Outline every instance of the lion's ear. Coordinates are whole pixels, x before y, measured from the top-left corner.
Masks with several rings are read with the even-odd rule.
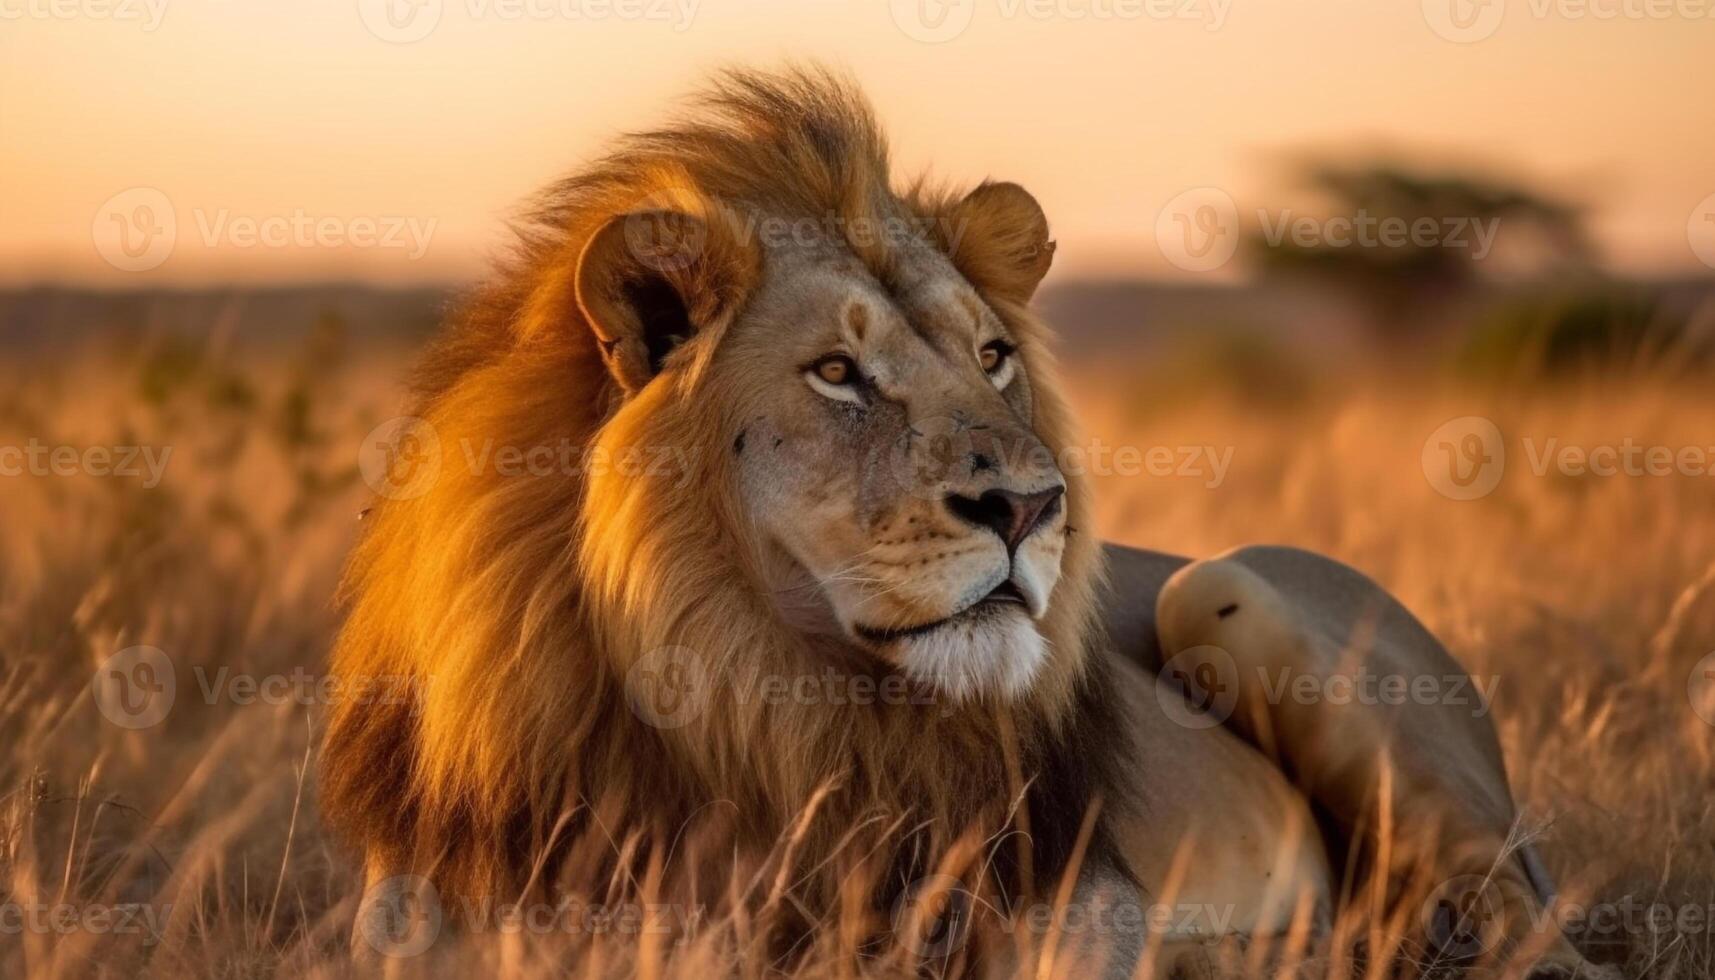
[[[983,183],[947,210],[936,223],[937,233],[957,269],[979,289],[1023,304],[1029,301],[1049,269],[1055,249],[1044,212],[1034,197],[1017,184],[1006,182]]]
[[[595,335],[611,373],[627,395],[635,394],[660,372],[667,358],[678,346],[736,307],[752,279],[753,257],[717,233],[716,224],[681,211],[647,209],[610,218],[591,238],[580,255],[576,277],[576,298],[582,314]]]

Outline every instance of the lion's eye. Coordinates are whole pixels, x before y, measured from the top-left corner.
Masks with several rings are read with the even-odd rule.
[[[849,358],[842,355],[837,355],[822,359],[812,368],[820,379],[828,384],[837,386],[849,384],[857,378],[856,364]]]
[[[1015,348],[1003,340],[995,340],[984,346],[979,352],[979,362],[985,372],[995,374],[1004,367]]]
[[[864,402],[859,383],[862,379],[855,361],[846,355],[829,355],[805,367],[803,375],[810,387],[826,398],[862,406]]]

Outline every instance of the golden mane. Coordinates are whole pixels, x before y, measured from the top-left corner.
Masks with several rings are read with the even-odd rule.
[[[1090,801],[1111,792],[1115,747],[1091,741],[1115,730],[1093,643],[1100,546],[1091,534],[1072,533],[1044,631],[1056,658],[1025,703],[937,707],[771,704],[730,698],[727,671],[816,672],[761,592],[756,550],[731,478],[723,379],[705,368],[722,328],[700,331],[666,373],[629,400],[616,388],[574,297],[576,258],[609,218],[665,203],[698,213],[936,217],[954,204],[952,196],[890,188],[886,147],[864,101],[846,84],[820,71],[728,75],[682,124],[624,139],[616,153],[551,188],[520,229],[518,251],[458,314],[419,366],[410,411],[439,442],[445,465],[421,497],[379,500],[352,557],[341,594],[350,611],[333,656],[333,671],[347,678],[408,677],[420,696],[409,704],[340,704],[333,710],[320,768],[324,808],[380,869],[430,874],[443,891],[512,896],[588,821],[660,849],[712,800],[725,803],[739,840],[766,847],[795,824],[805,867],[817,867],[863,821],[912,829],[907,849],[919,864],[960,834],[1030,824],[1035,872],[1052,872],[1067,856]],[[641,657],[665,647],[692,649],[709,668],[711,706],[683,729],[649,726],[627,704],[626,673]],[[1073,443],[1069,415],[1045,352],[1047,330],[1002,290],[984,289],[982,241],[940,243],[1019,336],[1036,389],[1035,429],[1056,453]],[[683,469],[665,477],[592,466],[583,478],[505,474],[466,457],[501,447],[568,446],[617,453],[641,447],[676,447]],[[1069,526],[1089,527],[1088,487],[1069,473]],[[876,245],[853,248],[884,283],[897,256]]]

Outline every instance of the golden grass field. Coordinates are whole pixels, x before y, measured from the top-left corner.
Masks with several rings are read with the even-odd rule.
[[[0,477],[0,887],[10,911],[0,922],[0,976],[344,976],[360,874],[351,855],[321,828],[313,772],[321,709],[292,697],[242,697],[235,676],[318,678],[339,619],[329,600],[367,492],[356,467],[361,437],[398,411],[397,378],[411,357],[403,346],[347,350],[334,332],[318,332],[299,348],[261,358],[232,355],[219,342],[95,344],[70,357],[7,356],[0,382],[0,445],[171,447],[163,479],[46,473]],[[1547,385],[1462,387],[1421,372],[1325,377],[1287,395],[1159,371],[1068,363],[1089,437],[1115,447],[1212,447],[1232,455],[1218,487],[1209,472],[1099,476],[1101,534],[1131,544],[1201,556],[1245,542],[1283,542],[1321,550],[1368,571],[1412,607],[1475,675],[1499,683],[1495,713],[1516,791],[1567,896],[1590,903],[1659,903],[1675,913],[1672,924],[1593,927],[1580,937],[1593,960],[1622,964],[1628,977],[1715,976],[1715,726],[1715,680],[1692,676],[1715,647],[1715,476],[1536,475],[1530,445],[1715,447],[1715,395],[1706,387],[1646,377]],[[388,962],[393,971],[461,976],[770,975],[767,908],[735,881],[736,908],[707,908],[689,937],[639,937],[619,928],[544,937],[447,935],[422,956]],[[1466,502],[1439,495],[1424,473],[1423,445],[1442,422],[1465,415],[1489,417],[1506,437],[1507,472],[1492,495]],[[104,718],[90,681],[110,655],[139,643],[167,651],[176,667],[176,702],[163,722],[133,732]],[[907,969],[897,951],[853,957],[862,918],[831,923],[791,969],[809,976],[893,975]]]

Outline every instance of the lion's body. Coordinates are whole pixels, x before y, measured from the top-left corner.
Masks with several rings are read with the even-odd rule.
[[[1154,897],[1226,910],[1210,929],[1270,933],[1324,917],[1338,896],[1320,832],[1330,824],[1360,838],[1384,744],[1411,774],[1398,790],[1467,814],[1484,835],[1506,835],[1513,808],[1488,721],[1436,720],[1430,733],[1459,752],[1398,750],[1421,733],[1409,723],[1390,741],[1371,718],[1340,722],[1338,768],[1314,716],[1293,716],[1278,743],[1247,714],[1230,726],[1184,724],[1152,668],[1186,647],[1221,642],[1242,662],[1330,670],[1324,648],[1389,600],[1322,565],[1265,553],[1188,566],[1167,557],[1119,553],[1109,590],[1082,480],[1004,457],[1008,442],[1055,458],[1076,441],[1043,326],[1025,308],[1053,250],[1035,202],[1011,185],[986,185],[964,198],[890,189],[884,146],[860,100],[824,76],[737,76],[710,101],[708,119],[644,136],[549,194],[511,263],[458,314],[418,371],[412,437],[439,447],[439,473],[380,501],[351,562],[344,594],[351,610],[332,665],[345,678],[408,677],[419,696],[406,704],[340,704],[325,739],[324,806],[364,851],[372,877],[415,871],[447,893],[505,898],[584,886],[566,875],[640,870],[679,854],[667,886],[700,878],[682,854],[778,855],[784,839],[806,908],[827,907],[857,864],[872,876],[881,900],[969,843],[1028,828],[1028,844],[985,851],[1001,889],[1049,888],[1071,863]],[[903,492],[881,479],[900,434],[914,466],[926,416],[954,419],[969,451],[930,494]],[[906,700],[758,698],[742,679],[819,677],[833,672],[846,681],[899,678]],[[1378,635],[1392,669],[1455,669],[1425,632],[1390,625]],[[758,244],[732,228],[833,217],[841,231],[830,240]],[[695,709],[668,718],[639,703],[639,685],[684,682]],[[897,241],[859,240],[857,223],[899,221],[919,231]],[[502,460],[544,448],[564,465],[520,472]],[[684,263],[662,265],[657,243],[698,233]],[[640,252],[627,221],[669,213]],[[833,344],[852,357],[818,381],[816,354]],[[983,368],[963,360],[990,336],[1007,340]],[[1278,608],[1300,601],[1317,629],[1306,631]],[[875,390],[847,389],[846,363]]]
[[[1110,592],[1104,619],[1118,655],[1161,685],[1171,679],[1213,684],[1224,696],[1213,705],[1224,735],[1245,742],[1243,753],[1205,739],[1199,748],[1174,747],[1174,725],[1158,720],[1162,703],[1136,699],[1127,721],[1155,734],[1151,760],[1169,771],[1168,756],[1195,758],[1193,765],[1232,755],[1217,783],[1196,788],[1193,812],[1216,820],[1200,828],[1199,840],[1262,840],[1261,854],[1296,855],[1295,896],[1337,904],[1340,867],[1364,890],[1372,881],[1388,899],[1417,912],[1447,898],[1437,890],[1467,878],[1478,880],[1481,903],[1492,907],[1487,953],[1521,955],[1545,976],[1601,976],[1555,930],[1538,928],[1552,893],[1530,841],[1523,839],[1486,693],[1408,611],[1372,580],[1340,562],[1294,548],[1249,546],[1203,561],[1109,546]],[[1270,873],[1267,887],[1251,886],[1234,906],[1266,930],[1284,925],[1281,877]],[[1164,792],[1172,805],[1183,805],[1195,780],[1185,766]],[[1298,836],[1311,803],[1319,830],[1308,848]],[[1221,867],[1205,891],[1246,873],[1245,868]],[[1333,863],[1317,864],[1323,842]],[[1168,705],[1183,685],[1169,682]]]

